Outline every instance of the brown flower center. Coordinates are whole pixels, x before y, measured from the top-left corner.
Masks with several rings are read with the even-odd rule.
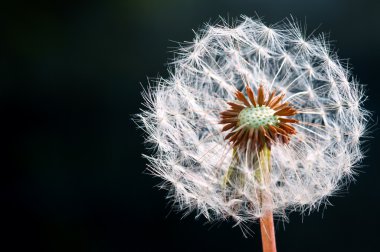
[[[232,143],[234,148],[260,150],[266,145],[269,149],[272,144],[278,142],[286,144],[290,141],[290,135],[296,134],[296,129],[289,124],[294,123],[298,123],[298,120],[287,117],[297,114],[297,110],[290,106],[288,102],[282,103],[282,99],[284,98],[284,94],[276,94],[276,91],[271,92],[266,98],[262,84],[260,85],[256,99],[251,87],[246,86],[248,100],[241,91],[236,91],[235,96],[239,102],[228,102],[231,108],[220,113],[221,117],[220,123],[225,125],[221,131],[229,131],[225,139]]]

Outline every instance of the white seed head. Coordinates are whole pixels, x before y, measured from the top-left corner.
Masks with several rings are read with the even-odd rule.
[[[182,210],[194,211],[210,220],[233,218],[238,224],[256,220],[261,216],[264,208],[271,209],[277,217],[286,217],[287,212],[312,210],[327,202],[326,198],[341,188],[353,176],[353,169],[363,157],[360,147],[360,141],[365,131],[369,113],[361,106],[365,99],[361,86],[350,76],[349,71],[342,66],[322,35],[315,37],[303,37],[304,32],[291,20],[269,28],[259,20],[244,17],[232,28],[223,21],[218,25],[208,25],[196,35],[194,42],[181,46],[173,63],[169,78],[159,79],[143,93],[146,107],[138,116],[138,123],[146,133],[146,142],[154,147],[154,154],[145,157],[150,161],[149,170],[163,179],[162,187],[168,189],[168,197]],[[234,160],[231,144],[224,140],[225,134],[221,131],[222,125],[218,124],[220,112],[228,108],[226,102],[235,100],[235,90],[244,91],[245,85],[249,85],[255,93],[262,84],[267,94],[274,89],[284,94],[284,101],[290,103],[299,113],[293,117],[300,122],[293,125],[297,131],[287,145],[272,145],[271,150],[271,171],[269,184],[260,183],[253,174],[251,159],[247,153],[238,152],[240,162],[235,167],[245,178],[245,183],[233,183],[227,189],[223,184],[223,178]],[[240,115],[240,123],[257,127],[267,123],[276,125],[277,119],[271,108],[246,108]],[[265,191],[271,198],[271,204],[262,207],[257,190]]]

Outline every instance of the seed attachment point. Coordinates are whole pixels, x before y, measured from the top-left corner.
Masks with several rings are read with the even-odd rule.
[[[246,86],[247,99],[241,91],[236,91],[235,96],[238,102],[228,102],[230,109],[220,113],[220,124],[225,124],[221,132],[229,131],[225,139],[232,143],[233,147],[239,148],[244,150],[248,148],[259,151],[266,145],[269,149],[272,144],[279,142],[287,145],[290,140],[290,136],[296,134],[296,129],[289,124],[298,123],[298,120],[288,117],[297,114],[297,110],[292,107],[288,102],[282,103],[284,96],[282,93],[278,94],[274,90],[266,96],[263,86],[260,85],[256,98],[252,89],[248,86]]]

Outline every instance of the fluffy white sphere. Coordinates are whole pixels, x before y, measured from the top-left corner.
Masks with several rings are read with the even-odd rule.
[[[146,108],[138,116],[138,123],[146,131],[146,142],[153,146],[154,154],[146,157],[150,160],[149,171],[163,179],[162,187],[168,189],[168,197],[174,201],[180,210],[194,211],[211,221],[231,217],[239,223],[256,220],[262,216],[263,208],[269,208],[277,216],[286,217],[286,212],[297,210],[303,211],[317,208],[352,177],[354,168],[363,157],[360,148],[360,139],[365,131],[368,113],[361,105],[365,98],[360,85],[351,77],[348,70],[339,62],[335,53],[331,51],[323,35],[304,38],[303,33],[293,21],[287,21],[268,27],[259,20],[244,17],[232,28],[224,22],[214,26],[208,25],[196,35],[194,41],[181,47],[172,65],[169,78],[158,80],[144,92]],[[300,112],[294,117],[301,122],[293,126],[298,130],[287,145],[272,145],[271,154],[272,165],[269,184],[259,183],[253,174],[252,162],[245,157],[245,153],[240,153],[237,168],[245,178],[244,183],[237,183],[227,188],[223,185],[223,179],[233,161],[233,149],[225,139],[221,129],[219,113],[229,108],[226,102],[235,100],[234,93],[237,89],[243,92],[246,83],[256,92],[261,83],[267,91],[275,89],[286,94],[284,99]],[[265,207],[261,205],[257,190],[264,191],[269,194],[272,202]]]

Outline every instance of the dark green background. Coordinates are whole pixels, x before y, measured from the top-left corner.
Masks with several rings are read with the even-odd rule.
[[[204,220],[195,220],[193,215],[183,219],[181,214],[174,213],[165,199],[165,192],[153,187],[160,181],[143,173],[146,162],[140,157],[144,149],[141,131],[137,131],[131,118],[141,107],[140,84],[147,85],[147,77],[167,76],[165,64],[170,61],[173,41],[191,41],[193,37],[192,29],[198,29],[204,22],[217,20],[218,16],[235,18],[242,14],[253,16],[257,14],[270,24],[292,15],[307,25],[310,32],[319,26],[318,32],[329,32],[341,58],[348,60],[361,83],[367,84],[367,108],[375,112],[380,106],[379,64],[380,26],[380,2],[375,0],[349,1],[345,0],[287,1],[221,0],[217,1],[195,0],[191,1],[157,0],[113,1],[15,1],[1,6],[0,102],[3,152],[1,206],[5,211],[1,216],[0,228],[6,233],[0,246],[11,248],[3,251],[19,251],[23,248],[34,251],[261,251],[258,225],[253,225],[254,237],[245,240],[238,228],[231,228],[232,223],[203,224]],[[330,199],[333,205],[304,217],[296,213],[290,214],[290,224],[277,223],[278,251],[373,251],[378,247],[379,233],[379,147],[375,138],[380,134],[376,130],[366,144],[368,151],[356,181],[349,189]]]

